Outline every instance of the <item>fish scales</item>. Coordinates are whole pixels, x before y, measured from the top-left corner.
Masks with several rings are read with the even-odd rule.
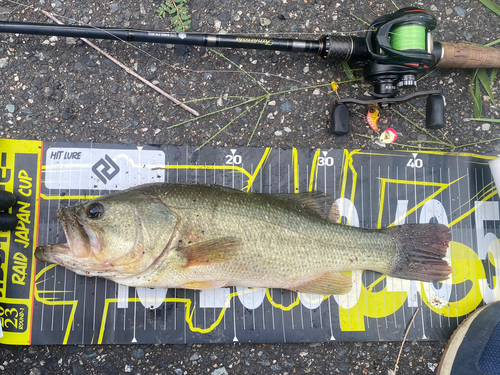
[[[207,191],[204,186],[193,185],[188,187],[189,191],[177,189],[166,194],[164,198],[159,194],[161,200],[180,217],[182,238],[203,242],[223,237],[234,237],[242,242],[242,246],[234,257],[226,263],[219,263],[187,269],[185,273],[178,273],[176,269],[170,269],[168,261],[157,276],[160,284],[164,284],[169,280],[177,279],[180,286],[190,280],[201,281],[208,275],[215,279],[226,280],[248,286],[260,286],[270,283],[280,287],[292,286],[294,280],[309,281],[328,271],[338,271],[365,268],[369,266],[382,272],[388,268],[392,259],[387,250],[388,243],[384,239],[384,234],[375,232],[367,232],[365,237],[359,236],[350,227],[333,223],[317,217],[315,213],[305,209],[301,211],[291,211],[286,202],[265,194],[226,194],[224,189]]]

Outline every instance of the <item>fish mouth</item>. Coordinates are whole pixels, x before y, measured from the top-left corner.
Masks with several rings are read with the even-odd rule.
[[[40,246],[35,251],[35,256],[38,260],[60,264],[64,263],[63,259],[67,257],[82,258],[88,257],[91,253],[97,251],[100,247],[97,240],[97,236],[91,228],[80,220],[76,214],[66,209],[59,209],[56,214],[63,228],[67,242],[46,246]]]
[[[57,245],[41,246],[37,247],[34,254],[36,259],[43,262],[55,262],[55,254],[67,254],[70,250],[68,243],[62,243]]]

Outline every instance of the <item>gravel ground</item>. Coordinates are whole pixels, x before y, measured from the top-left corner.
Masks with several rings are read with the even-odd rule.
[[[297,344],[260,344],[196,345],[189,346],[177,345],[82,346],[1,347],[4,374],[42,374],[59,373],[80,375],[89,374],[121,374],[125,373],[140,374],[213,374],[217,375],[234,374],[307,374],[387,374],[393,371],[401,343],[373,343]],[[409,374],[433,374],[445,344],[437,342],[425,343],[413,342],[406,344],[401,356],[398,373]]]
[[[271,96],[265,110],[262,103],[247,112],[241,107],[196,120],[188,113],[144,85],[79,40],[30,36],[0,35],[0,137],[19,139],[201,145],[239,114],[226,130],[208,144],[215,146],[246,145],[258,119],[263,116],[249,145],[259,147],[381,148],[372,140],[358,135],[374,135],[364,120],[364,107],[353,108],[350,135],[337,138],[328,133],[329,115],[335,95],[325,86]],[[271,373],[283,374],[316,373],[389,374],[394,367],[401,343],[349,343],[266,345],[247,344],[172,346],[80,346],[0,347],[0,370],[7,374],[86,373],[194,374]],[[242,101],[231,96],[260,96],[266,92],[273,93],[348,80],[340,64],[323,62],[311,55],[249,50],[220,50],[228,60],[240,66],[253,77],[243,74],[229,62],[206,48],[96,41],[99,46],[181,101],[214,97],[223,98],[189,103],[202,114],[221,110]],[[391,1],[268,0],[256,2],[224,0],[190,0],[193,31],[216,33],[291,33],[295,37],[315,39],[331,30],[362,33],[366,26],[359,19],[370,22],[382,15],[397,10]],[[83,24],[171,30],[170,23],[155,16],[158,0],[123,0],[115,2],[89,0],[55,1],[38,0],[32,7],[6,0],[0,0],[0,19],[35,22],[47,22],[41,8]],[[419,82],[419,90],[440,88],[446,97],[446,125],[439,137],[446,137],[456,146],[486,141],[500,137],[499,124],[463,121],[474,116],[473,101],[468,88],[472,71],[441,69],[432,72]],[[425,6],[440,22],[434,34],[436,40],[485,44],[500,37],[500,19],[477,1],[467,0],[459,2],[435,0],[425,4],[395,1],[399,7],[414,5]],[[425,111],[425,100],[415,100],[413,108],[406,105],[394,106],[405,118],[392,111],[383,112],[380,125],[397,129],[401,144],[429,146],[430,136],[414,127],[413,122],[422,125],[424,119],[416,110]],[[444,348],[445,342],[413,342],[405,344],[400,363],[400,374],[432,374]],[[363,97],[368,86],[358,82],[338,85],[340,97]],[[483,153],[500,151],[500,141],[465,146],[458,150]],[[498,111],[483,92],[483,118],[500,118]],[[498,78],[492,87],[498,98]],[[185,121],[184,125],[172,129],[168,127]],[[398,149],[402,146],[390,145],[385,149]]]

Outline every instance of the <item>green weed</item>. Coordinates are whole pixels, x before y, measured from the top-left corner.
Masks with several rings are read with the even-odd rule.
[[[174,27],[177,32],[183,32],[187,31],[190,27],[191,21],[189,12],[187,6],[187,0],[164,0],[161,4],[156,11],[159,17],[164,18],[168,15],[172,16],[171,23]]]

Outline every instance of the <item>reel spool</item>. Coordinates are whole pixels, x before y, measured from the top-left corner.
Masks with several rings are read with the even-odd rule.
[[[395,28],[391,31],[390,39],[390,43],[393,48],[397,51],[414,49],[415,50],[426,50],[426,37],[427,31],[425,27],[421,25],[415,24],[417,25],[406,25]]]
[[[402,9],[393,14],[384,16],[376,20],[369,28],[365,38],[367,52],[370,58],[363,66],[363,73],[364,79],[372,84],[372,89],[369,93],[374,98],[368,101],[351,99],[337,100],[332,111],[331,130],[333,134],[339,135],[348,134],[349,113],[346,106],[347,103],[362,104],[377,103],[383,109],[388,109],[393,103],[407,101],[417,96],[429,96],[427,102],[427,120],[426,127],[435,129],[444,127],[444,99],[439,92],[420,93],[416,95],[396,97],[401,88],[416,87],[416,76],[437,63],[437,58],[433,51],[434,45],[431,34],[437,23],[436,19],[422,9],[411,7]]]

